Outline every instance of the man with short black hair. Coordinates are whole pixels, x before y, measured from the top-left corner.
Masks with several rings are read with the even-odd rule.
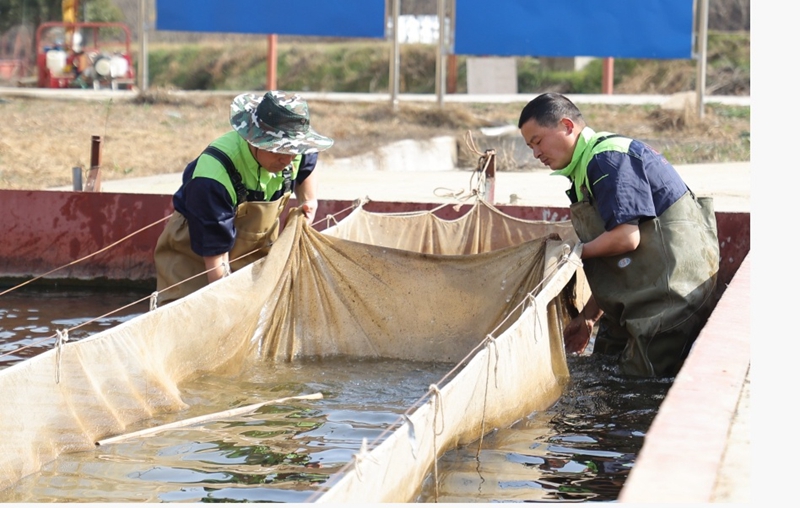
[[[578,316],[563,331],[567,352],[580,353],[588,346],[592,327],[601,322],[593,351],[619,355],[623,373],[642,376],[675,376],[711,311],[719,261],[719,249],[714,212],[710,198],[696,198],[674,168],[663,156],[641,141],[608,132],[596,132],[588,127],[579,109],[564,95],[547,92],[530,101],[521,112],[518,124],[521,134],[537,159],[572,182],[569,191],[571,221],[582,244],[582,259],[592,295]]]

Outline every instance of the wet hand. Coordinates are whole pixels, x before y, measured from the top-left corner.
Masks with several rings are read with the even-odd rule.
[[[589,320],[585,319],[584,315],[581,313],[571,320],[564,330],[564,339],[565,349],[567,353],[574,353],[579,354],[583,352],[588,345],[590,338],[593,325]]]

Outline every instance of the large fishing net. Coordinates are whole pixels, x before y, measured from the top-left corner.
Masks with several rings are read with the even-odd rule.
[[[474,441],[493,428],[509,425],[533,411],[546,409],[555,402],[568,378],[561,331],[571,309],[585,301],[577,242],[570,224],[517,220],[476,199],[461,218],[443,221],[432,212],[389,214],[370,213],[360,205],[336,225],[318,233],[294,209],[269,256],[185,297],[78,342],[60,341],[53,350],[0,371],[3,400],[0,410],[0,488],[8,487],[64,453],[91,449],[104,440],[139,429],[150,417],[187,408],[180,385],[208,373],[238,373],[247,362],[289,362],[300,359],[338,356],[450,362],[458,365],[457,373],[440,385],[432,385],[423,402],[407,411],[380,443],[367,443],[339,473],[310,492],[308,501],[413,502],[426,476],[437,471],[435,458],[457,445]]]

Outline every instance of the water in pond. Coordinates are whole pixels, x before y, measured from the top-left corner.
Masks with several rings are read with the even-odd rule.
[[[57,331],[68,330],[68,340],[78,340],[133,318],[149,309],[148,292],[136,290],[36,287],[26,286],[0,296],[0,369],[34,356],[53,348],[57,340]],[[117,309],[123,310],[106,316]],[[0,286],[0,292],[8,289]]]
[[[594,356],[568,357],[571,379],[563,394],[550,409],[529,415],[508,428],[495,430],[479,441],[446,453],[438,462],[438,483],[434,485],[432,474],[428,478],[418,501],[455,503],[474,502],[502,502],[615,501],[642,446],[645,435],[673,378],[652,379],[634,378],[619,375],[615,366],[606,359]]]
[[[452,367],[448,365],[391,361],[360,361],[340,359],[282,365],[252,365],[237,378],[206,377],[182,387],[183,398],[191,407],[184,412],[162,416],[142,424],[142,428],[253,403],[305,393],[323,393],[322,400],[293,400],[263,407],[253,413],[168,431],[143,438],[103,445],[91,452],[65,454],[0,494],[0,502],[115,502],[138,501],[167,502],[302,502],[319,489],[358,451],[363,439],[375,440]],[[566,392],[551,409],[531,414],[508,429],[496,429],[479,442],[446,453],[437,466],[437,484],[430,474],[417,502],[500,502],[581,500],[615,501],[642,445],[645,434],[673,379],[640,380],[621,376],[597,357],[570,357],[571,382]],[[53,347],[56,330],[70,328],[148,296],[138,291],[34,290],[0,296],[0,369]],[[70,332],[74,341],[147,311],[146,301]]]
[[[165,415],[142,424],[145,428],[252,404],[296,395],[322,393],[320,400],[292,400],[266,405],[250,414],[220,418],[147,436],[101,445],[89,452],[64,454],[37,473],[27,477],[0,495],[4,502],[302,502],[352,459],[364,440],[381,442],[384,429],[401,420],[401,414],[425,394],[430,384],[440,379],[453,366],[428,363],[332,359],[323,361],[286,364],[257,363],[235,377],[207,376],[182,386],[182,396],[191,408],[178,414]]]

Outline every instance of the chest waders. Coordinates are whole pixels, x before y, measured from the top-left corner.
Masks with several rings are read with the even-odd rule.
[[[620,360],[622,373],[640,376],[672,376],[677,373],[711,310],[719,263],[719,247],[712,198],[697,198],[689,190],[660,216],[639,225],[640,243],[636,250],[625,254],[583,260],[584,270],[593,295],[602,311],[611,336],[625,341]],[[604,223],[588,192],[584,192],[584,199],[570,206],[571,221],[581,242],[586,243],[605,232]],[[598,335],[595,351],[601,352],[606,345]]]
[[[234,244],[229,254],[230,266],[232,272],[266,256],[279,234],[279,218],[291,195],[291,172],[284,171],[284,194],[276,201],[247,201],[247,193],[241,181],[241,177],[227,157],[211,147],[204,152],[218,158],[231,177],[238,198],[234,226],[236,234]],[[157,242],[154,255],[156,261],[158,300],[160,304],[181,298],[207,285],[208,281],[206,274],[198,275],[206,271],[204,260],[191,249],[188,224],[186,218],[176,210],[167,223]],[[167,290],[171,286],[185,280],[177,286]]]

